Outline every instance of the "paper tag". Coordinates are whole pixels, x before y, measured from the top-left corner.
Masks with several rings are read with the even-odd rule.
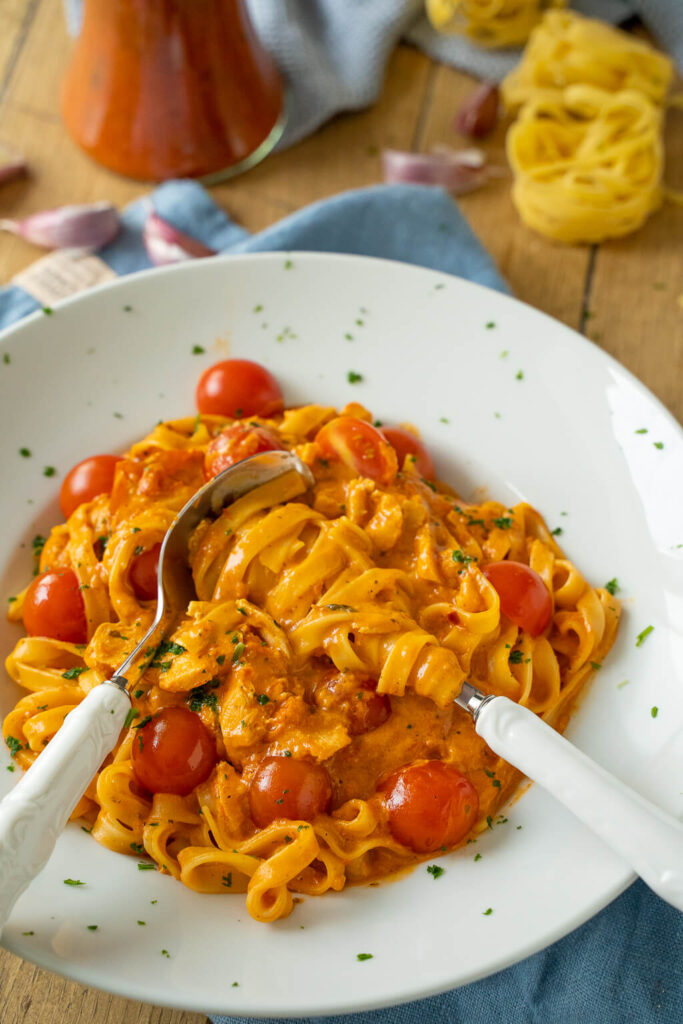
[[[102,282],[115,279],[117,276],[111,268],[98,257],[82,250],[69,249],[53,252],[38,260],[13,278],[11,282],[26,291],[43,306],[50,306],[59,300],[88,289]]]

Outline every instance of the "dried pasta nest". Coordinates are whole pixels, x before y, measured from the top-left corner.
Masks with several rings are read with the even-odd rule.
[[[544,92],[525,104],[507,136],[508,158],[514,173],[513,200],[524,222],[542,234],[564,243],[593,243],[626,235],[639,228],[662,200],[663,148],[661,138],[662,111],[641,92],[626,89],[615,94],[589,85],[573,85],[558,93]]]
[[[597,20],[584,18],[569,11],[548,11],[532,33],[520,63],[507,76],[502,83],[502,97],[508,111],[515,114],[526,101],[535,99],[540,91],[557,93],[574,84],[592,85],[613,93],[625,89],[639,91],[655,103],[663,104],[673,77],[673,65],[667,56],[657,51],[647,43]]]
[[[564,7],[566,0],[427,0],[426,5],[428,15],[435,28],[440,31],[464,34],[482,46],[493,47],[504,47],[518,45],[526,41],[548,7]]]

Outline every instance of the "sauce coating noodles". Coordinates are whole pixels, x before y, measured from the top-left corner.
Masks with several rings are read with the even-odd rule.
[[[311,405],[241,422],[267,431],[283,447],[296,451],[316,476],[315,488],[303,495],[289,493],[279,481],[248,494],[194,532],[190,560],[198,594],[165,642],[153,651],[133,695],[134,716],[73,814],[88,821],[94,840],[124,855],[149,857],[160,869],[199,893],[244,893],[250,915],[265,923],[289,914],[296,893],[314,895],[381,878],[490,828],[520,779],[518,773],[491,752],[453,700],[465,678],[489,693],[506,694],[561,730],[583,685],[615,640],[619,603],[605,589],[594,589],[564,555],[539,514],[524,502],[509,508],[496,501],[466,504],[444,485],[421,479],[412,454],[400,466],[379,433],[375,460],[369,460],[371,414],[356,404],[342,413],[365,424],[363,457],[382,483],[353,469],[352,447],[337,459],[339,425],[327,430],[325,455],[315,436],[337,416],[335,409]],[[151,624],[155,606],[130,583],[134,561],[158,546],[178,510],[203,483],[208,445],[235,421],[205,414],[160,424],[118,462],[112,492],[93,497],[52,530],[40,556],[40,569],[76,573],[88,628],[85,646],[41,635],[21,638],[7,659],[8,674],[27,691],[4,721],[3,733],[21,768],[28,768],[84,695],[116,669]],[[483,569],[507,561],[520,563],[549,609],[530,634],[502,613],[500,596]],[[189,766],[175,792],[154,781],[161,762],[152,763],[168,722],[180,737],[189,714],[204,760]],[[421,807],[425,784],[443,796],[443,806]],[[20,621],[30,587],[10,606],[13,620]],[[167,748],[171,765],[179,750]]]

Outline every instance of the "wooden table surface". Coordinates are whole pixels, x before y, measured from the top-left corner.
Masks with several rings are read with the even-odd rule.
[[[516,296],[584,333],[631,370],[682,420],[683,416],[683,209],[667,204],[635,236],[595,247],[565,247],[550,243],[522,226],[512,205],[508,180],[501,180],[460,200],[464,215],[494,257]],[[381,148],[427,150],[438,144],[460,145],[452,126],[453,113],[473,85],[470,77],[435,63],[417,51],[402,45],[389,62],[382,99],[370,110],[340,117],[310,139],[276,156],[237,180],[212,189],[215,199],[249,230],[256,231],[304,205],[337,192],[379,182]],[[0,137],[24,151],[31,165],[31,178],[0,188],[0,217],[14,217],[66,203],[106,199],[121,206],[148,190],[144,186],[121,179],[95,165],[71,143],[61,125],[58,106],[59,82],[70,52],[59,0],[0,0]],[[203,1024],[205,1016],[145,1005],[91,990],[43,971],[0,949],[0,991],[2,1024],[105,1024]],[[7,234],[0,239],[0,285],[38,257],[39,250]],[[683,114],[669,114],[666,139],[669,184],[683,189]],[[503,165],[504,127],[485,145],[494,161]]]

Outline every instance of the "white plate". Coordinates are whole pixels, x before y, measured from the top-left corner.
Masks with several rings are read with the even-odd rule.
[[[287,403],[362,401],[383,421],[409,420],[419,425],[441,475],[467,496],[480,485],[507,503],[524,498],[540,509],[552,527],[562,526],[565,550],[595,585],[618,576],[626,611],[617,643],[569,730],[578,746],[643,793],[680,814],[683,763],[682,570],[683,439],[680,429],[657,401],[627,371],[569,329],[514,300],[455,278],[395,263],[336,256],[275,254],[209,260],[132,277],[63,303],[50,317],[40,313],[2,336],[0,346],[11,362],[0,361],[0,448],[3,468],[0,594],[10,595],[24,583],[31,567],[30,539],[59,519],[55,496],[64,471],[87,454],[125,448],[160,420],[192,413],[195,381],[203,368],[224,355],[248,356],[268,365],[283,384]],[[509,809],[509,819],[471,846],[440,860],[447,872],[436,881],[422,866],[398,882],[305,900],[288,919],[267,927],[249,920],[241,897],[199,896],[161,874],[138,871],[136,861],[102,849],[75,826],[66,829],[47,868],[19,901],[2,938],[8,949],[51,970],[131,998],[195,1010],[244,1015],[306,1016],[374,1008],[435,993],[480,978],[541,949],[596,913],[631,881],[629,870],[547,795],[534,787]],[[0,689],[3,714],[20,693],[6,678]],[[20,631],[1,623],[0,650],[9,651]],[[0,786],[4,792],[16,781],[2,752]],[[636,635],[650,624],[656,628],[638,648]],[[88,883],[78,889],[62,884],[68,876]],[[59,477],[44,478],[45,465],[57,466]],[[362,383],[347,382],[350,369],[363,374]]]

